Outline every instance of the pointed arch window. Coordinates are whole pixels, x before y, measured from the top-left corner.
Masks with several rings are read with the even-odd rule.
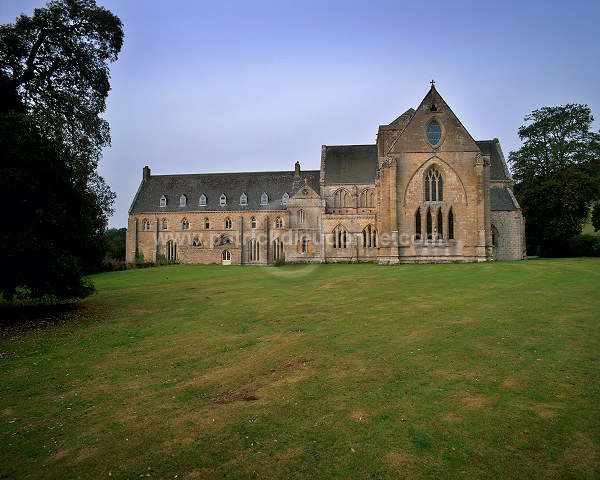
[[[189,230],[189,221],[185,218],[183,218],[181,222],[182,228],[184,230]]]
[[[142,230],[145,231],[150,231],[150,222],[148,219],[144,219],[142,223]]]
[[[225,194],[223,192],[220,197],[220,206],[226,206],[227,204],[227,198]]]
[[[243,194],[240,197],[240,205],[243,206],[247,205],[248,199],[247,200],[247,195],[245,193],[241,193]]]
[[[268,205],[269,203],[269,198],[266,192],[261,195],[261,205]]]
[[[199,236],[195,236],[192,241],[192,246],[195,247],[201,247],[202,245],[201,241],[200,240]]]
[[[433,220],[432,215],[431,208],[428,207],[426,215],[426,239],[430,241],[433,237]]]
[[[363,208],[374,208],[375,206],[375,191],[371,189],[366,189],[361,193],[360,198],[360,207]]]
[[[290,197],[289,198],[289,194],[286,192],[285,192],[282,197],[282,203],[283,205],[287,205],[288,202]]]
[[[168,223],[167,219],[163,218],[162,221],[162,228],[163,230],[167,230],[168,228]]]
[[[282,229],[283,227],[283,221],[281,217],[277,217],[275,221],[275,228],[278,229]]]
[[[455,238],[454,217],[454,213],[452,207],[451,207],[448,214],[448,239],[450,240],[454,240]]]
[[[441,207],[440,207],[437,212],[437,237],[440,241],[444,238],[443,231],[444,231],[443,224],[444,224],[443,219],[443,213]]]
[[[422,236],[422,224],[421,211],[419,206],[415,214],[415,240],[421,240]]]
[[[347,236],[348,238],[347,230],[341,225],[339,225],[333,229],[333,249],[343,249],[347,248]]]
[[[441,126],[439,124],[435,119],[432,119],[427,126],[426,131],[427,140],[429,144],[435,147],[440,143],[442,132]]]
[[[257,227],[257,221],[255,217],[253,217],[255,216],[251,217],[251,228],[254,229]]]
[[[424,185],[425,195],[425,201],[443,201],[443,178],[437,167],[433,167],[429,169],[425,177]]]
[[[206,206],[207,202],[207,196],[206,198],[205,194],[201,194],[201,195],[199,199],[199,206]]]
[[[209,218],[205,218],[204,221],[204,228],[205,230],[209,230],[210,228],[210,222]]]
[[[169,240],[166,244],[166,252],[165,250],[166,257],[168,261],[175,261],[177,258],[177,245],[173,240]]]
[[[228,216],[224,221],[224,228],[227,229],[231,229],[232,227],[232,222],[230,218]]]
[[[369,224],[364,228],[362,233],[363,237],[363,248],[377,248],[377,230],[373,225]]]
[[[167,205],[167,197],[164,195],[162,195],[160,199],[160,207],[166,207]]]
[[[255,239],[251,239],[248,243],[249,261],[258,261],[260,256],[259,242]]]
[[[180,197],[180,207],[185,207],[187,204],[187,198],[183,193]]]
[[[278,238],[277,238],[272,242],[273,246],[273,256],[274,260],[277,260],[283,256],[284,250],[283,248],[284,246],[283,242]]]
[[[342,188],[335,192],[334,197],[334,207],[337,208],[344,208],[349,206],[349,199],[350,195],[348,191],[347,190]]]

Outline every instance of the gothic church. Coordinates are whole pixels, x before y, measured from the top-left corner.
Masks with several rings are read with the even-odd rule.
[[[269,265],[283,256],[288,263],[373,262],[387,265],[410,263],[471,262],[523,259],[525,255],[524,218],[513,192],[513,183],[498,140],[475,141],[437,91],[433,81],[431,88],[417,109],[409,109],[390,124],[380,126],[375,145],[322,146],[320,170],[302,171],[298,162],[292,171],[171,175],[152,175],[149,167],[144,167],[142,181],[130,208],[127,238],[127,261],[142,257],[147,261],[168,260],[186,263],[247,264]]]

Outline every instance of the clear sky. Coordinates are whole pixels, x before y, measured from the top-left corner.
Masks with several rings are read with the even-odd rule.
[[[526,114],[539,107],[584,102],[600,120],[600,0],[543,1],[391,0],[226,0],[96,0],[123,20],[126,41],[118,61],[111,65],[112,88],[105,117],[111,125],[112,147],[106,149],[99,170],[118,197],[110,227],[126,226],[128,209],[141,179],[143,165],[150,166],[153,174],[291,170],[298,160],[304,169],[319,169],[321,144],[334,145],[374,143],[378,125],[389,123],[410,107],[416,108],[435,79],[437,89],[476,140],[499,138],[506,155],[521,146],[516,132]],[[35,7],[44,6],[44,0],[0,0],[0,23],[11,23],[21,11],[30,15]]]

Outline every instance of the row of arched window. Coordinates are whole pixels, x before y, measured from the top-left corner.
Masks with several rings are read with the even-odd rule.
[[[333,249],[344,249],[348,248],[350,236],[345,227],[340,224],[335,227],[332,232],[333,240]],[[378,247],[377,230],[374,225],[368,224],[363,230],[361,235],[362,239],[362,248],[374,248]]]
[[[280,229],[284,228],[284,223],[283,218],[278,216],[275,220],[274,225],[275,229]],[[151,231],[151,222],[147,219],[143,219],[142,224],[142,231]],[[186,217],[181,220],[181,226],[182,230],[189,230],[190,226],[190,223]],[[232,219],[228,217],[224,219],[224,229],[232,229]],[[161,224],[162,230],[168,230],[169,225],[169,221],[166,219],[162,219]],[[203,225],[205,230],[209,230],[211,223],[208,217],[204,219]],[[253,216],[250,220],[250,224],[252,229],[257,228],[257,219]]]
[[[334,193],[333,198],[333,208],[343,208],[350,207],[351,194],[347,189],[341,188]],[[375,208],[375,190],[367,188],[360,193],[359,198],[359,208]]]
[[[263,205],[269,205],[270,200],[267,192],[262,192],[260,204]],[[227,206],[228,202],[228,198],[226,194],[222,193],[219,198],[219,206]],[[198,206],[206,206],[208,199],[204,193],[199,196]],[[185,207],[188,203],[188,199],[186,195],[182,194],[179,199],[179,207]],[[239,205],[244,206],[248,204],[248,196],[244,193],[240,196]],[[167,196],[162,195],[159,202],[160,207],[166,207],[168,202]],[[286,205],[290,197],[286,191],[282,197],[281,201],[283,205]]]
[[[443,209],[440,207],[435,210],[430,207],[427,207],[424,220],[420,206],[415,213],[415,239],[418,240],[424,238],[428,240],[432,240],[435,232],[437,240],[447,239],[445,240],[455,240],[455,216],[452,206],[448,211],[446,218]],[[423,222],[425,225],[425,237],[423,237]]]

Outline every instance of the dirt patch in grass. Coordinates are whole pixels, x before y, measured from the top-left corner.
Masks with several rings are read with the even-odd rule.
[[[477,409],[485,407],[489,404],[489,400],[486,396],[480,395],[467,395],[460,398],[463,405],[467,408],[472,409]]]
[[[388,454],[385,458],[385,465],[393,472],[394,478],[403,478],[418,479],[425,478],[423,473],[419,471],[417,457],[413,452],[399,449],[396,449],[388,453]]]
[[[363,410],[358,410],[350,413],[349,418],[354,421],[359,422],[365,422],[367,419],[367,412]]]
[[[236,391],[232,391],[222,392],[212,399],[213,402],[219,404],[227,404],[237,402],[244,402],[255,401],[260,398],[254,394],[254,392],[246,390],[242,390]]]
[[[583,475],[587,478],[593,478],[600,470],[600,454],[598,446],[588,437],[583,434],[579,433],[572,436],[569,447],[564,451],[565,465],[569,465],[571,469]]]

